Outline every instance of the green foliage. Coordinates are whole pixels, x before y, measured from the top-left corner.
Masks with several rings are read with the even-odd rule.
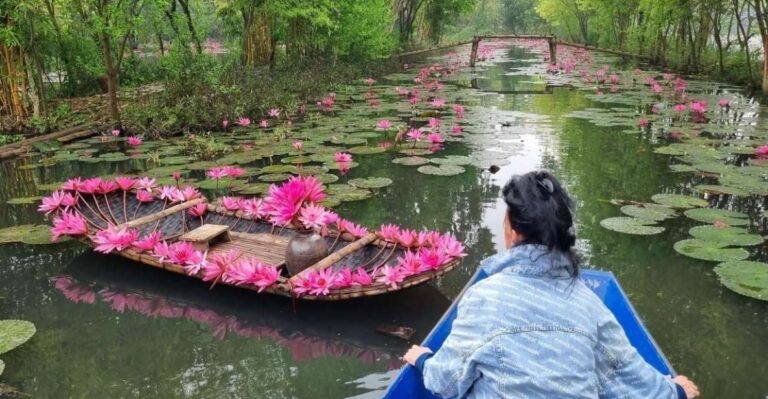
[[[191,134],[184,137],[180,142],[180,143],[184,150],[184,153],[197,159],[210,160],[214,160],[219,158],[232,150],[230,146],[217,141],[216,137],[207,132],[203,134]]]

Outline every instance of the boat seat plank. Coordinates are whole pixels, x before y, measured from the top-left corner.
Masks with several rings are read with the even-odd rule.
[[[231,250],[236,249],[243,253],[240,259],[252,257],[265,264],[276,266],[282,266],[285,262],[285,253],[289,239],[285,237],[280,237],[267,234],[234,232],[230,231],[229,234],[230,240],[211,244],[209,251],[209,256],[218,253],[225,253]]]
[[[191,242],[195,247],[196,249],[206,251],[208,250],[212,242],[217,241],[227,242],[231,240],[229,232],[230,227],[226,225],[204,224],[182,235],[178,240]]]

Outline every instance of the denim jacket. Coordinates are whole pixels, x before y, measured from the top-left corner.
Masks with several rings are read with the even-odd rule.
[[[579,279],[574,280],[568,275],[572,264],[564,254],[539,245],[520,245],[483,261],[480,266],[490,276],[468,289],[458,305],[458,313],[449,336],[439,350],[420,364],[426,388],[442,398],[632,398],[677,399],[678,395],[676,384],[649,365],[629,342],[622,327],[597,296]]]

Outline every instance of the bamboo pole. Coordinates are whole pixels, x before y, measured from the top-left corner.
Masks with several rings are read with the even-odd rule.
[[[377,237],[375,233],[368,233],[367,235],[354,242],[351,243],[340,250],[331,254],[323,259],[292,277],[288,280],[292,283],[296,282],[301,277],[311,270],[321,270],[332,265],[348,255],[362,248],[376,240]]]
[[[136,227],[164,218],[177,212],[185,210],[205,201],[202,197],[197,199],[191,200],[171,207],[159,212],[144,216],[123,224],[119,227],[137,228]]]

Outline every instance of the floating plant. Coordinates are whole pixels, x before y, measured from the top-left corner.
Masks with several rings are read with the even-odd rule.
[[[367,189],[380,188],[388,186],[394,182],[391,179],[383,177],[369,177],[367,178],[358,178],[350,180],[348,184],[357,188],[363,188]]]
[[[430,175],[443,176],[452,176],[460,174],[465,172],[465,170],[462,166],[451,164],[443,164],[439,166],[428,165],[420,166],[417,170],[421,173]]]
[[[392,159],[392,163],[408,166],[419,166],[424,165],[430,162],[430,159],[417,156],[411,156],[407,157],[403,157]]]
[[[23,225],[8,227],[0,229],[0,244],[11,243],[15,242],[34,245],[50,244],[52,237],[48,226],[44,225],[28,225]]]
[[[763,236],[756,234],[749,234],[746,229],[736,227],[707,225],[702,226],[695,226],[689,230],[689,234],[695,238],[729,246],[751,246],[758,245],[764,242]]]
[[[739,294],[759,300],[768,301],[768,264],[761,262],[738,260],[721,263],[713,269],[722,284],[729,289]]]
[[[719,209],[707,208],[699,208],[695,209],[691,209],[684,212],[685,216],[696,221],[707,223],[713,223],[718,222],[723,223],[729,226],[744,226],[749,224],[748,215],[740,212]]]
[[[671,208],[664,205],[652,204],[639,204],[637,205],[625,205],[620,208],[621,212],[629,216],[640,219],[655,221],[662,221],[677,216],[676,212]]]
[[[730,248],[729,244],[701,239],[686,239],[675,243],[673,247],[675,251],[685,256],[706,261],[714,261],[721,262],[746,259],[749,255],[749,252],[742,248]]]
[[[708,201],[697,197],[695,197],[677,194],[655,194],[650,198],[655,202],[672,208],[681,209],[687,209],[699,207],[705,207],[709,205]]]
[[[612,217],[600,221],[600,225],[606,229],[622,233],[636,235],[654,235],[663,232],[666,228],[655,225],[655,221],[651,220],[641,219],[633,217]]]

